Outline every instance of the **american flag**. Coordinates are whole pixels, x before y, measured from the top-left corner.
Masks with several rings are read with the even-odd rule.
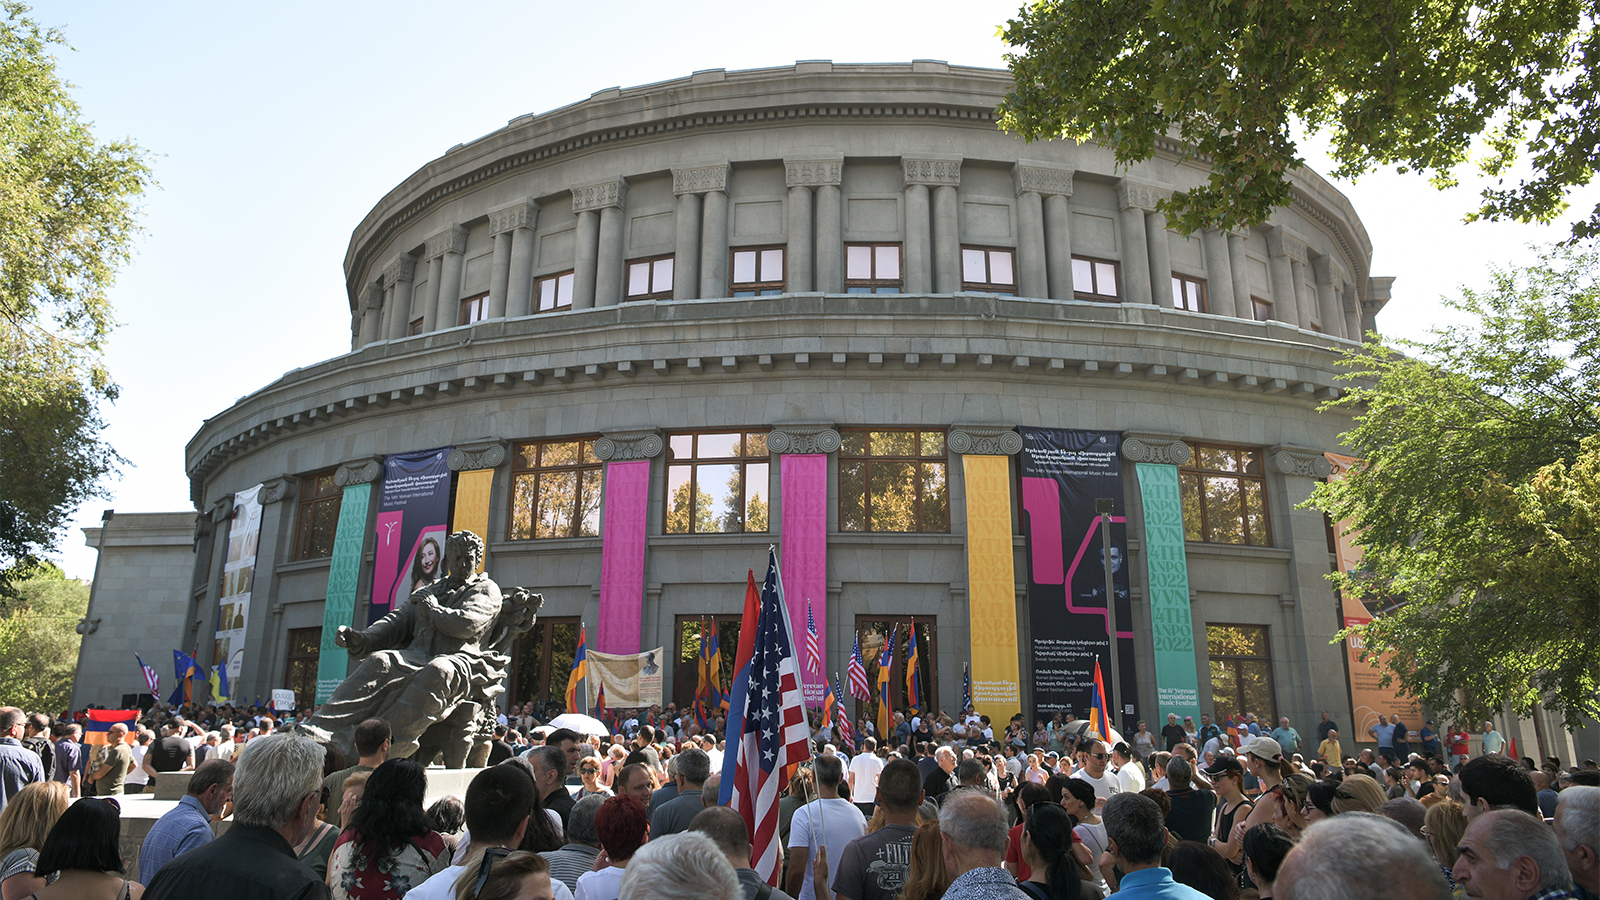
[[[806,659],[807,670],[814,676],[822,676],[822,670],[818,637],[811,602],[807,600],[807,624],[805,641]]]
[[[867,674],[861,649],[859,632],[857,632],[848,666],[847,673],[850,689],[850,695],[857,700],[866,701],[872,698],[871,687]]]
[[[963,663],[963,711],[973,706],[972,697],[972,687],[969,663]]]
[[[144,662],[140,656],[136,653],[136,659],[142,671],[146,683],[152,696],[159,698],[159,674],[155,669]]]
[[[844,702],[843,694],[839,689],[838,679],[836,674],[832,694],[835,707],[835,726],[839,733],[840,739],[851,753],[855,753],[855,741],[853,729]]]
[[[736,682],[732,689],[745,697],[744,716],[740,730],[734,779],[729,805],[742,815],[750,832],[752,866],[765,883],[777,885],[782,855],[778,830],[778,794],[800,764],[809,758],[809,736],[791,626],[785,610],[775,550],[769,550],[769,568],[761,592],[754,645],[747,677]]]

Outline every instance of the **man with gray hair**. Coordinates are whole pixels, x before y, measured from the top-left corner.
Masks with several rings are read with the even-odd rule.
[[[23,710],[13,707],[2,707],[0,711],[0,809],[26,785],[46,780],[40,755],[22,744],[21,740],[26,728],[26,716]]]
[[[957,790],[948,794],[940,808],[939,827],[943,843],[943,857],[947,875],[953,879],[944,896],[944,900],[1026,900],[1028,895],[1016,886],[1015,879],[1002,865],[1008,842],[1008,823],[1001,807],[988,792],[973,790]]]
[[[238,758],[233,778],[234,824],[220,837],[166,863],[147,886],[143,895],[150,900],[184,900],[195,897],[227,896],[232,900],[305,900],[331,897],[328,888],[310,867],[296,859],[293,849],[314,828],[320,801],[324,749],[306,736],[281,733],[250,740]]]
[[[1485,900],[1568,900],[1572,881],[1562,848],[1553,830],[1541,820],[1521,810],[1498,809],[1482,813],[1471,820],[1457,847],[1458,858],[1452,872],[1453,879],[1466,890],[1468,896]]]
[[[675,757],[677,796],[656,808],[650,819],[650,834],[653,839],[686,831],[694,817],[705,807],[702,801],[703,787],[710,774],[710,761],[707,753],[697,747],[689,747]]]
[[[574,801],[565,786],[568,758],[566,753],[557,746],[534,747],[527,756],[526,761],[530,765],[543,806],[560,817],[561,825],[565,829]]]
[[[699,833],[684,833],[651,840],[629,858],[619,889],[619,900],[742,900],[743,892],[733,867],[713,840]]]
[[[1580,900],[1596,900],[1600,892],[1600,787],[1575,785],[1560,791],[1554,818],[1554,831],[1564,853],[1573,881],[1573,895]]]
[[[559,881],[575,892],[577,879],[584,873],[593,870],[595,861],[601,848],[595,825],[596,813],[607,797],[600,794],[592,794],[578,801],[574,806],[566,826],[566,843],[557,850],[540,853],[550,865],[551,877]]]
[[[1397,822],[1371,813],[1350,812],[1317,822],[1305,831],[1303,839],[1284,858],[1273,886],[1279,900],[1347,900],[1352,897],[1403,900],[1449,900],[1452,891],[1428,846]]]
[[[1101,812],[1106,835],[1106,852],[1112,855],[1115,866],[1124,873],[1117,891],[1120,900],[1137,900],[1141,898],[1159,898],[1163,900],[1206,900],[1206,895],[1173,880],[1171,871],[1161,864],[1166,844],[1166,832],[1163,815],[1154,800],[1141,794],[1118,792],[1106,800]]]

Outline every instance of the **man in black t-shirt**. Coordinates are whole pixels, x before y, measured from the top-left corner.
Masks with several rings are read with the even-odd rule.
[[[162,737],[150,745],[146,755],[147,769],[156,773],[181,771],[191,762],[192,749],[188,741],[178,735],[176,727],[170,724],[162,727]]]
[[[1175,713],[1168,713],[1167,718],[1167,723],[1162,729],[1161,734],[1166,744],[1166,751],[1171,752],[1177,745],[1182,743],[1186,740],[1187,734],[1179,723]]]
[[[916,816],[923,797],[920,774],[914,763],[897,758],[886,764],[879,776],[877,802],[884,815],[884,827],[849,842],[841,853],[832,888],[837,900],[895,900],[901,893],[909,870],[912,840],[917,830]]]

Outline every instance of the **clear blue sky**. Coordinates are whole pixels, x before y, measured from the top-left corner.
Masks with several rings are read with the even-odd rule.
[[[453,145],[493,131],[519,115],[563,106],[604,88],[656,82],[703,69],[787,65],[800,58],[860,62],[942,59],[957,64],[1002,67],[1004,48],[995,31],[1020,5],[990,0],[921,3],[817,2],[781,6],[743,2],[560,4],[548,3],[124,4],[57,1],[35,6],[35,18],[64,28],[72,49],[60,51],[60,68],[100,138],[129,137],[152,151],[159,186],[144,201],[146,233],[111,294],[121,324],[107,358],[123,394],[108,414],[108,439],[132,464],[108,486],[114,497],[83,506],[58,555],[71,576],[91,578],[95,559],[78,528],[97,524],[105,507],[129,512],[190,509],[182,448],[204,420],[288,370],[348,351],[348,310],[341,265],[351,230],[387,190]],[[1381,174],[1344,188],[1375,243],[1372,274],[1397,276],[1394,299],[1378,323],[1387,333],[1417,336],[1440,318],[1439,295],[1486,280],[1486,263],[1527,260],[1526,244],[1562,238],[1567,229],[1460,223],[1475,194],[1468,188],[1441,194],[1416,177]],[[1305,153],[1314,169],[1331,170],[1316,152]]]

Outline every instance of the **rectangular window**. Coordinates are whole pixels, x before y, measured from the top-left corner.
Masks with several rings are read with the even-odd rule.
[[[487,303],[488,299],[488,292],[461,300],[458,321],[457,325],[468,325],[486,319],[488,315]]]
[[[581,623],[577,617],[548,617],[540,614],[532,629],[517,638],[511,653],[512,659],[509,683],[512,704],[563,700],[570,676]],[[591,691],[598,681],[590,678]]]
[[[1253,317],[1255,321],[1270,321],[1272,318],[1272,303],[1259,297],[1252,296],[1251,299]]]
[[[302,477],[298,511],[294,560],[331,558],[343,490],[335,483],[333,470]]]
[[[842,430],[842,445],[839,454],[839,530],[845,532],[918,532],[949,533],[949,503],[945,435],[943,431],[888,430]]]
[[[1172,274],[1172,299],[1174,308],[1196,312],[1206,312],[1205,280]]]
[[[896,244],[849,244],[845,245],[846,263],[846,293],[870,293],[897,294],[901,292],[902,283],[901,260],[901,245]]]
[[[775,295],[783,292],[786,280],[785,259],[785,247],[765,247],[761,248],[740,248],[732,250],[731,291],[732,297]]]
[[[665,534],[764,532],[769,530],[768,501],[769,459],[765,432],[678,433],[669,437],[668,446]]]
[[[537,278],[535,284],[535,295],[537,299],[537,313],[562,309],[570,309],[572,303],[574,284],[574,273],[569,271]]]
[[[1120,302],[1119,271],[1117,262],[1074,256],[1072,258],[1074,291],[1077,299],[1081,299],[1106,302]]]
[[[1179,469],[1186,539],[1203,542],[1268,546],[1271,542],[1265,498],[1263,466],[1260,450],[1190,443],[1191,461]]]
[[[424,318],[417,318],[409,323],[408,330],[408,336],[413,336],[423,334]]]
[[[626,293],[626,300],[670,299],[672,294],[674,256],[668,255],[658,258],[630,261],[627,267],[628,278]]]
[[[318,661],[320,657],[321,626],[288,630],[288,652],[284,680],[285,687],[295,692],[297,705],[302,709],[309,707],[315,700]]]
[[[599,536],[602,464],[594,452],[595,438],[578,440],[533,442],[516,445],[513,456],[510,540]]]
[[[1016,286],[1014,266],[1014,251],[1009,249],[972,247],[963,246],[962,251],[962,289],[966,291],[992,293],[1008,296],[1015,296]]]
[[[1241,714],[1254,713],[1260,722],[1277,722],[1267,629],[1263,626],[1235,625],[1217,625],[1208,623],[1206,628],[1215,722],[1223,719],[1236,720]]]

